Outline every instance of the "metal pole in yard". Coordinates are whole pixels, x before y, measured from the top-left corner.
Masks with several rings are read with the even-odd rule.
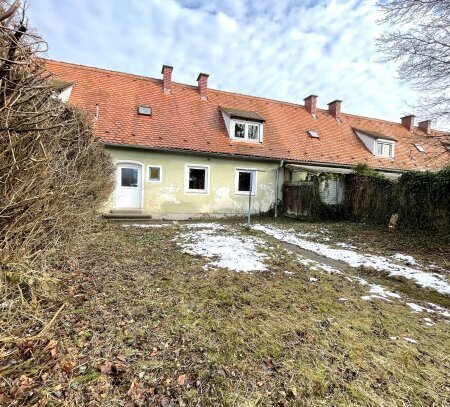
[[[250,171],[250,183],[249,192],[248,211],[248,216],[247,227],[250,227],[251,223],[251,198],[253,186],[253,171]]]

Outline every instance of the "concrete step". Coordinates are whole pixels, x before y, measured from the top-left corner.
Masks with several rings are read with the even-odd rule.
[[[107,213],[103,213],[102,216],[103,218],[111,220],[125,220],[129,219],[136,220],[147,220],[152,219],[152,216],[148,214],[144,214],[142,210],[111,210],[111,211]]]

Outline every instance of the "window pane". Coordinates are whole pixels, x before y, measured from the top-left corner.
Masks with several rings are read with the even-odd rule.
[[[238,138],[244,138],[245,136],[245,124],[240,123],[236,123],[235,126],[235,137]]]
[[[238,191],[241,192],[249,192],[250,190],[250,172],[244,172],[240,171],[238,177]]]
[[[378,155],[382,155],[383,153],[383,144],[381,143],[377,143],[377,153]]]
[[[259,129],[257,125],[248,125],[248,138],[254,140],[258,140],[258,131]]]
[[[129,168],[122,168],[121,171],[121,186],[126,187],[137,187],[138,181],[138,171],[137,169]]]
[[[149,180],[154,181],[159,181],[160,179],[160,168],[158,167],[149,167]]]
[[[202,169],[190,168],[189,171],[189,189],[192,190],[204,190],[206,189],[205,184],[206,186],[206,170]]]

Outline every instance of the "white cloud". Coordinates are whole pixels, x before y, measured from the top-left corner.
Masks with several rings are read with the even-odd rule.
[[[225,90],[301,103],[304,97],[312,93],[319,94],[319,106],[326,107],[326,103],[337,98],[343,99],[343,111],[351,113],[384,118],[396,121],[407,111],[405,100],[412,101],[414,93],[395,79],[395,65],[377,63],[382,56],[376,53],[374,39],[381,31],[376,22],[379,16],[372,1],[306,1],[280,0],[276,2],[265,0],[222,1],[216,0],[160,0],[123,2],[106,0],[91,1],[87,0],[31,0],[29,11],[30,21],[49,43],[49,57],[66,61],[158,77],[163,63],[174,65],[174,80],[194,84],[199,71],[208,72],[210,76],[210,86]]]

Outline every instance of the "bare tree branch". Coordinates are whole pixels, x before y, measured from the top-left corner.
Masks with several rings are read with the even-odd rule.
[[[385,57],[385,61],[397,62],[399,78],[421,94],[419,101],[414,107],[424,119],[433,119],[445,124],[450,121],[450,0],[391,0],[378,3],[385,16],[380,23],[385,25],[385,31],[377,40],[379,49]]]

